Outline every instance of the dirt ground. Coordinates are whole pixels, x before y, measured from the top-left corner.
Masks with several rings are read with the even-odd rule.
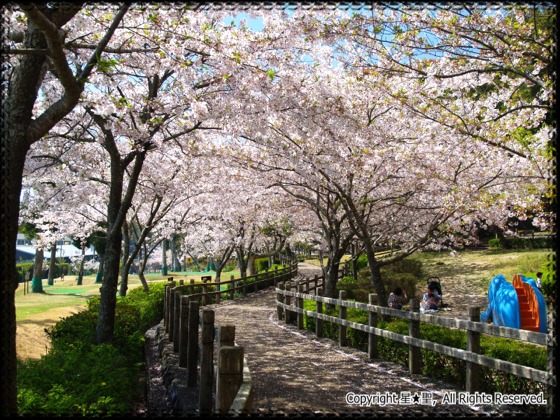
[[[67,307],[55,308],[45,312],[34,315],[22,321],[17,321],[16,347],[17,357],[22,360],[35,359],[39,359],[47,353],[50,344],[46,334],[45,329],[55,324],[62,318],[70,316],[85,308],[85,306],[73,306]]]

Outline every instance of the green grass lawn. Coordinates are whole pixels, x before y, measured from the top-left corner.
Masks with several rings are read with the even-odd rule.
[[[484,249],[480,250],[470,250],[458,251],[452,254],[448,251],[420,252],[408,257],[418,259],[422,262],[426,277],[435,276],[440,278],[444,284],[446,279],[450,279],[468,282],[470,288],[483,294],[487,292],[490,281],[498,274],[503,274],[507,280],[511,282],[515,274],[519,273],[534,278],[537,271],[541,270],[551,254],[550,250],[539,249],[533,250],[519,250],[511,251],[495,249]],[[319,265],[317,258],[304,261],[310,264]],[[346,256],[341,261],[346,261],[350,256]],[[381,258],[387,252],[382,252]],[[424,279],[419,279],[424,284]]]
[[[22,321],[33,315],[44,312],[57,307],[69,307],[85,305],[87,300],[91,297],[100,294],[100,284],[95,282],[95,275],[91,276],[84,276],[81,286],[76,285],[77,276],[66,276],[63,282],[59,278],[55,279],[54,285],[48,285],[46,279],[43,280],[43,289],[44,293],[24,293],[24,287],[21,282],[16,292],[15,298],[16,310],[16,321]],[[164,276],[159,273],[150,273],[145,276],[148,284],[155,282],[167,281],[168,277],[172,277],[176,280],[184,279],[186,283],[193,279],[199,283],[201,276],[212,276],[212,280],[215,280],[215,271],[197,273],[191,272],[169,272],[167,276]],[[128,290],[141,286],[138,275],[130,275],[128,282]],[[222,273],[221,278],[222,281],[229,280],[232,275],[239,277],[239,270],[230,272]]]
[[[456,279],[470,283],[470,286],[483,291],[487,291],[490,282],[496,275],[503,274],[510,283],[516,273],[535,278],[535,273],[542,269],[549,257],[551,251],[545,250],[520,250],[512,251],[489,249],[482,250],[470,250],[457,252],[453,255],[448,252],[424,252],[415,254],[412,258],[416,258],[422,261],[424,269],[428,276],[438,276],[444,283],[446,279]]]

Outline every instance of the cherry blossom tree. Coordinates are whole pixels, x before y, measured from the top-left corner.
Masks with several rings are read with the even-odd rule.
[[[76,106],[84,89],[85,84],[96,68],[108,44],[130,5],[112,6],[113,14],[109,20],[91,22],[88,31],[97,37],[89,50],[84,50],[82,65],[73,66],[68,43],[72,38],[64,28],[77,16],[83,7],[83,3],[38,5],[27,3],[16,6],[10,5],[5,9],[8,32],[2,36],[3,75],[2,92],[3,105],[2,110],[3,131],[2,152],[2,174],[4,197],[2,204],[2,213],[5,220],[5,232],[2,238],[2,265],[6,271],[1,283],[2,331],[2,363],[1,368],[5,385],[1,397],[2,416],[17,415],[15,310],[14,295],[18,280],[15,265],[15,252],[22,176],[26,153],[31,145],[39,140]],[[49,79],[55,81],[56,90],[49,105],[39,108],[35,107],[39,92]]]
[[[476,222],[502,225],[513,209],[521,214],[532,208],[546,190],[546,183],[541,174],[547,163],[541,141],[528,142],[525,154],[512,153],[510,149],[485,142],[474,142],[468,134],[454,124],[447,126],[417,113],[402,96],[419,97],[425,86],[405,75],[370,74],[367,78],[333,62],[335,47],[329,49],[324,44],[314,50],[309,46],[307,63],[290,62],[270,80],[261,82],[258,93],[240,90],[238,106],[234,112],[245,117],[248,122],[228,127],[236,135],[255,144],[260,154],[258,163],[252,163],[263,173],[280,172],[279,180],[295,189],[301,186],[302,181],[289,178],[293,173],[308,185],[320,185],[335,196],[344,210],[350,227],[366,250],[373,284],[383,305],[386,295],[379,270],[382,265],[397,261],[426,246],[441,246],[451,243],[458,245],[461,237],[472,238],[471,228]],[[377,245],[396,245],[399,251],[386,260],[380,262],[374,253]],[[477,104],[472,101],[461,105],[468,111]],[[511,114],[517,125],[523,120]],[[531,162],[526,159],[527,152],[533,157]],[[491,129],[501,130],[499,124]]]
[[[265,29],[256,32],[247,25],[224,25],[229,10],[191,10],[188,6],[132,5],[83,6],[23,4],[9,9],[10,31],[3,42],[10,78],[4,90],[3,180],[7,199],[2,202],[9,232],[4,237],[4,265],[9,271],[2,284],[3,355],[2,369],[9,388],[2,396],[2,415],[16,415],[15,354],[15,245],[23,170],[27,154],[29,174],[44,172],[42,197],[51,196],[41,224],[55,222],[56,203],[75,203],[72,223],[65,229],[82,232],[84,239],[104,225],[107,239],[97,342],[111,342],[124,223],[141,238],[149,227],[152,245],[177,233],[188,233],[193,214],[183,218],[189,205],[196,206],[196,215],[221,224],[222,245],[236,243],[238,260],[252,271],[255,258],[280,252],[300,221],[312,227],[307,236],[328,252],[331,277],[340,256],[354,236],[360,240],[367,254],[372,281],[383,305],[386,296],[379,268],[427,246],[460,245],[459,238],[471,238],[472,226],[482,224],[502,226],[508,215],[522,216],[537,210],[536,221],[552,220],[534,204],[548,193],[549,139],[553,119],[551,71],[553,45],[544,9],[512,8],[485,12],[465,7],[459,10],[443,6],[427,10],[392,6],[351,14],[343,10],[312,12],[301,9],[290,15],[273,10],[260,13]],[[160,191],[154,170],[143,176],[157,156],[182,156],[190,160],[198,155],[202,144],[237,163],[219,179],[210,175],[200,183],[208,189],[206,199],[180,202]],[[393,245],[397,252],[385,261],[377,258],[377,246]],[[165,186],[181,163],[177,159],[163,172],[161,185]],[[45,229],[45,242],[54,239],[54,230]],[[137,194],[140,190],[151,199],[142,204]],[[59,218],[56,235],[65,234]]]

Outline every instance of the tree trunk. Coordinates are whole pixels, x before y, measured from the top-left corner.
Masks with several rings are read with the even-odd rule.
[[[78,274],[77,283],[75,284],[79,285],[82,285],[83,283],[84,270],[85,258],[85,254],[86,246],[82,244],[82,248],[81,259]]]
[[[167,276],[168,274],[167,258],[168,240],[164,239],[162,243],[162,271],[161,271],[163,276]]]
[[[181,270],[181,264],[178,257],[176,240],[176,236],[177,235],[173,234],[170,242],[172,255],[172,263],[173,271],[176,272],[180,272]]]
[[[143,289],[146,293],[149,292],[149,288],[148,284],[144,275],[144,270],[147,263],[148,257],[148,253],[144,252],[142,257],[142,261],[139,264],[139,268],[138,273],[139,279],[142,285]]]
[[[130,173],[126,192],[123,199],[124,175],[126,168],[121,161],[115,144],[112,135],[105,138],[104,144],[111,157],[111,182],[107,212],[107,239],[105,257],[105,271],[100,293],[99,316],[96,331],[96,344],[111,343],[113,339],[116,305],[116,297],[118,285],[120,260],[122,240],[122,227],[126,219],[126,214],[131,205],[147,151],[138,152],[134,159],[134,166]]]
[[[48,279],[48,285],[50,286],[54,285],[55,272],[56,268],[56,241],[52,244],[50,252],[49,270]]]
[[[365,250],[371,275],[371,281],[374,288],[378,296],[378,300],[377,304],[380,306],[387,306],[387,297],[384,285],[382,279],[380,270],[380,266],[376,258],[373,245],[369,240],[365,240],[364,243]]]
[[[121,278],[119,295],[124,297],[126,295],[128,287],[128,276],[131,264],[129,260],[130,252],[130,236],[129,227],[126,219],[123,225],[122,229],[123,235],[123,250],[122,259]]]
[[[31,289],[32,293],[44,293],[42,282],[43,264],[44,256],[44,252],[42,248],[37,248],[35,255],[34,270],[33,272],[32,285]]]
[[[243,278],[247,276],[247,265],[248,261],[245,259],[245,255],[243,249],[237,247],[236,251],[238,268],[240,272],[240,277]]]
[[[113,339],[113,335],[115,319],[117,286],[119,274],[121,243],[121,229],[114,229],[116,230],[108,239],[105,261],[105,272],[104,277],[100,291],[100,299],[98,323],[96,329],[96,340],[97,344],[104,343],[111,343]]]
[[[16,266],[16,249],[20,200],[22,181],[23,168],[28,147],[25,136],[26,128],[29,124],[29,115],[20,109],[9,109],[4,102],[2,109],[3,119],[5,123],[2,141],[1,165],[2,199],[3,233],[0,237],[2,244],[2,251],[0,255],[3,274],[0,280],[0,310],[1,314],[0,327],[1,338],[0,343],[0,370],[2,374],[2,392],[0,392],[0,403],[2,417],[7,418],[16,417],[18,413],[17,406],[17,368],[16,345],[16,321],[15,292],[18,286],[19,278]],[[31,94],[24,88],[22,95]],[[10,111],[13,115],[7,115]]]
[[[99,266],[98,271],[96,275],[95,283],[98,284],[98,283],[102,283],[103,276],[104,264],[105,260],[104,255],[98,254],[100,259],[99,262]]]
[[[252,253],[248,256],[247,260],[248,276],[252,276],[256,274],[256,263],[257,255],[253,253]]]

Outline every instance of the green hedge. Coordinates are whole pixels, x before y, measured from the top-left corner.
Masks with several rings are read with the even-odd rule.
[[[508,244],[511,249],[546,249],[552,247],[552,239],[548,237],[534,237],[532,238],[512,238],[508,239]],[[503,244],[499,238],[495,238],[488,241],[488,246],[491,248],[504,248]]]
[[[387,297],[397,287],[401,287],[409,297],[415,296],[417,291],[417,285],[426,275],[421,260],[406,258],[392,264],[381,267],[381,272]],[[362,254],[358,259],[358,274],[356,280],[351,276],[346,276],[337,281],[336,291],[344,290],[347,294],[347,299],[354,299],[360,302],[368,303],[368,295],[371,293],[376,293],[371,281],[371,274],[368,266],[366,257]]]
[[[51,350],[39,360],[18,361],[18,409],[21,416],[128,416],[132,414],[139,397],[143,391],[139,376],[144,363],[144,333],[163,318],[163,306],[165,282],[151,284],[148,294],[140,288],[132,289],[126,296],[117,298],[114,337],[112,344],[95,344],[95,333],[98,317],[99,297],[91,298],[88,302],[87,309],[69,317],[64,318],[46,331],[51,341]]]

